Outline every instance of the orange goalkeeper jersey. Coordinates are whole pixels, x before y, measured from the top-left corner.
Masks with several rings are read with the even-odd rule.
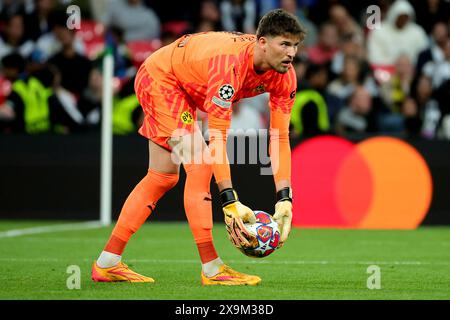
[[[149,138],[165,136],[170,136],[171,130],[190,127],[191,122],[180,121],[180,117],[192,111],[198,108],[208,114],[210,134],[210,146],[214,146],[214,142],[225,144],[226,132],[230,125],[233,104],[243,98],[270,92],[269,104],[271,113],[271,138],[276,137],[279,142],[279,154],[271,162],[279,164],[280,171],[274,172],[275,180],[290,179],[290,151],[288,137],[289,120],[296,90],[296,74],[292,67],[284,74],[271,70],[258,74],[254,69],[254,49],[256,42],[256,35],[227,32],[207,32],[187,35],[158,50],[148,57],[141,68],[145,68],[149,78],[145,80],[149,89],[136,89],[147,118],[139,132]],[[215,165],[214,174],[217,181],[229,179],[229,165]],[[222,132],[219,139],[210,133],[212,128]],[[137,79],[146,78],[139,73]],[[144,95],[140,91],[148,91]],[[141,102],[148,99],[149,103]]]
[[[207,32],[197,34],[185,35],[171,44],[162,48],[151,55],[144,63],[147,70],[153,78],[154,74],[152,66],[156,66],[166,72],[175,76],[179,85],[193,101],[196,108],[222,119],[231,120],[232,104],[243,98],[257,95],[266,92],[270,92],[270,103],[271,109],[276,109],[289,114],[293,104],[296,87],[296,75],[292,67],[286,74],[281,74],[271,70],[259,75],[255,71],[253,65],[253,55],[256,36],[247,34],[237,34],[230,32]]]

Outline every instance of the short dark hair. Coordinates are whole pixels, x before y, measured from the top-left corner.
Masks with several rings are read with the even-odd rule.
[[[306,36],[306,30],[304,26],[300,23],[297,17],[281,9],[276,9],[269,12],[263,16],[259,22],[258,27],[256,33],[257,38],[265,36],[271,36],[273,37],[287,35],[287,34],[292,35],[299,36],[301,42]]]
[[[10,53],[2,58],[1,61],[3,68],[8,68],[15,69],[20,73],[24,71],[25,70],[26,62],[25,60],[20,54],[16,53]]]
[[[65,11],[59,9],[51,12],[48,19],[49,25],[52,28],[58,27],[62,27],[67,28],[67,22],[68,16]]]

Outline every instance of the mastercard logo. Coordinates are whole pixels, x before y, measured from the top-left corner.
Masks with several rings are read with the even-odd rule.
[[[368,139],[356,144],[342,138],[331,136],[320,136],[306,141],[292,150],[292,181],[294,205],[293,212],[293,225],[299,227],[317,227],[379,229],[416,229],[425,217],[430,207],[432,196],[432,178],[428,167],[422,156],[410,145],[402,140],[390,137],[377,137]]]

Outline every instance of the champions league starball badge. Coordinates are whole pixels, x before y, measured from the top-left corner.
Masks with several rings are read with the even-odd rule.
[[[221,86],[218,92],[221,99],[228,101],[229,100],[234,96],[235,91],[232,85],[228,84],[226,84]]]

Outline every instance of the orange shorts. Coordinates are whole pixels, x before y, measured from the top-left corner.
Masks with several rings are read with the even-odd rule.
[[[137,97],[143,109],[145,117],[139,133],[167,150],[171,150],[171,148],[167,143],[169,138],[188,134],[194,132],[196,117],[196,109],[192,101],[178,84],[177,79],[170,73],[163,70],[155,64],[149,63],[142,64],[137,73],[134,86]]]

